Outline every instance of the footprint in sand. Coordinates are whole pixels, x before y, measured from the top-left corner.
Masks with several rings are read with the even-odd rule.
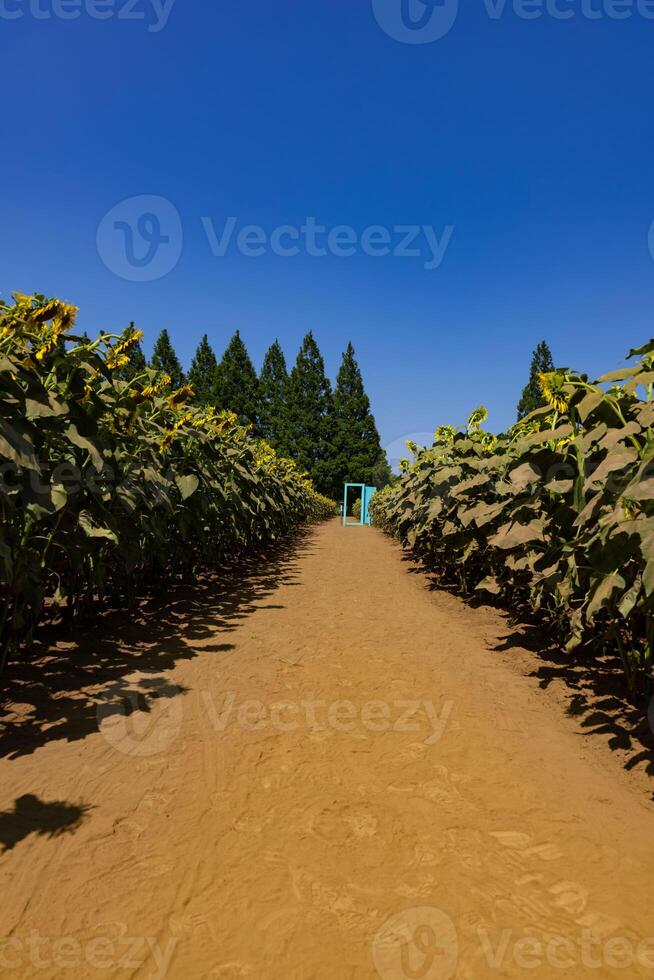
[[[344,842],[352,836],[359,838],[368,838],[376,835],[378,828],[378,818],[367,809],[357,806],[352,807],[335,805],[324,810],[311,819],[309,827],[310,831],[318,836],[330,841]]]
[[[220,980],[239,980],[252,975],[251,968],[245,964],[240,962],[231,962],[218,965],[209,970],[208,976]]]
[[[554,900],[555,905],[565,910],[568,914],[576,916],[580,915],[586,908],[588,900],[588,890],[577,882],[560,881],[548,889]]]

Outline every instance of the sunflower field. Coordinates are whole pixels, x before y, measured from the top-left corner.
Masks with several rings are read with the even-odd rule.
[[[95,340],[73,334],[76,308],[53,298],[15,294],[13,304],[0,303],[0,510],[0,668],[29,641],[43,615],[73,617],[102,600],[128,606],[146,589],[208,569],[215,569],[303,523],[335,515],[335,504],[318,494],[292,461],[278,457],[266,443],[252,438],[231,413],[189,407],[190,388],[171,390],[170,379],[147,369],[128,382],[119,376],[142,333],[131,329],[120,335],[103,333]]]
[[[447,585],[469,595],[484,590],[519,616],[537,616],[570,652],[581,648],[588,654],[619,650],[630,690],[651,691],[654,648],[654,438],[654,340],[628,354],[636,363],[590,382],[586,376],[562,369],[539,376],[546,407],[533,412],[500,437],[485,431],[486,409],[475,409],[465,427],[439,426],[431,449],[408,444],[415,460],[402,460],[399,481],[372,497],[373,524],[396,537]]]

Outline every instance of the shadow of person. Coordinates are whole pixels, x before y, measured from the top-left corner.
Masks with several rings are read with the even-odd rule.
[[[90,806],[73,804],[60,801],[46,802],[41,800],[33,794],[24,794],[15,800],[12,810],[0,811],[0,847],[3,853],[12,849],[18,843],[32,834],[42,835],[53,837],[72,832],[79,827]]]

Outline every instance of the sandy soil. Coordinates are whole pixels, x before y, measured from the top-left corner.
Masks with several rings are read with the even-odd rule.
[[[335,521],[307,534],[229,588],[205,581],[194,592],[175,590],[166,608],[150,602],[135,625],[108,617],[70,650],[71,660],[48,656],[16,672],[8,687],[12,705],[0,729],[0,973],[1,977],[147,977],[285,980],[388,980],[505,977],[654,977],[652,805],[640,782],[626,775],[604,739],[583,737],[583,719],[563,713],[558,698],[539,690],[534,655],[511,649],[504,620],[492,610],[471,610],[451,596],[430,592],[426,577],[411,573],[396,546],[374,529],[340,527]]]

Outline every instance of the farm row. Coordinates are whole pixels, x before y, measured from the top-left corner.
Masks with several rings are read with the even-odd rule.
[[[168,376],[147,367],[127,381],[120,376],[142,334],[132,329],[119,336],[104,333],[94,340],[73,334],[76,307],[40,296],[17,295],[12,305],[0,304],[0,452],[3,458],[0,482],[0,668],[29,640],[44,613],[74,617],[102,600],[128,606],[143,591],[207,569],[215,569],[303,523],[333,515],[336,505],[316,492],[304,473],[290,460],[280,457],[265,441],[254,439],[232,412],[190,406],[191,387],[173,390]]]
[[[401,479],[373,497],[374,523],[396,537],[446,583],[469,595],[477,591],[491,593],[521,616],[537,614],[539,621],[550,625],[569,652],[582,647],[590,653],[618,649],[631,690],[650,688],[654,642],[654,401],[654,344],[653,340],[628,356],[637,359],[633,366],[607,374],[592,384],[586,376],[559,369],[540,374],[541,391],[547,404],[523,418],[505,434],[496,437],[483,429],[487,410],[475,409],[464,428],[438,427],[432,448],[411,447],[415,461],[404,461]]]

